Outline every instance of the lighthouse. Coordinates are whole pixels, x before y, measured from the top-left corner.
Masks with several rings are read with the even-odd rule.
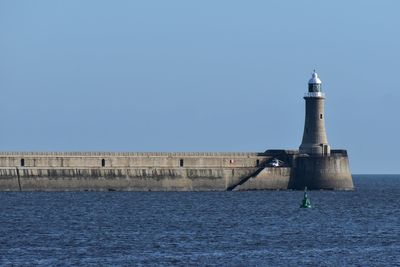
[[[343,149],[331,149],[327,139],[325,127],[325,116],[324,111],[325,95],[322,91],[322,83],[314,69],[311,79],[308,82],[308,92],[305,93],[304,98],[306,103],[305,110],[305,120],[303,137],[298,154],[295,158],[294,176],[288,188],[302,190],[306,187],[312,190],[319,190],[323,189],[336,190],[352,190],[354,187],[349,166],[347,151]]]
[[[304,130],[302,142],[299,149],[301,154],[317,155],[326,156],[330,155],[330,147],[328,143],[325,127],[325,118],[324,109],[325,95],[322,91],[322,83],[314,69],[314,71],[311,78],[308,83],[308,92],[305,93],[304,98],[306,103],[305,118]]]

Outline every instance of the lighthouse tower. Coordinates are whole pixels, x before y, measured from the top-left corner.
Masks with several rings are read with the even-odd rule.
[[[322,155],[326,156],[330,155],[330,147],[328,143],[327,138],[325,127],[324,104],[325,100],[325,96],[321,89],[321,81],[318,76],[314,69],[314,71],[311,78],[308,83],[308,91],[304,97],[306,104],[305,121],[303,137],[302,142],[299,149],[301,154],[318,155]]]
[[[331,149],[328,143],[326,134],[324,117],[324,108],[325,96],[321,89],[321,81],[314,70],[311,78],[308,83],[308,91],[304,97],[306,103],[305,122],[302,142],[299,149],[299,154],[295,157],[294,178],[289,185],[289,188],[302,190],[306,187],[312,190],[331,189],[350,190],[354,188],[350,171],[347,151],[343,149]]]

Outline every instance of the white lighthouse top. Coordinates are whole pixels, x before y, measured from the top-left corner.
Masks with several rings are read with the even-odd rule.
[[[309,81],[308,84],[320,84],[322,83],[318,76],[318,75],[314,69],[314,72],[312,73],[312,77]]]

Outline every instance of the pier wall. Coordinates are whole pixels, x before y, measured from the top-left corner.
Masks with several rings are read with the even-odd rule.
[[[41,152],[37,153],[33,152],[22,153],[14,152],[2,152],[0,155],[0,167],[53,167],[58,167],[77,168],[81,167],[90,168],[108,167],[111,168],[115,167],[119,168],[140,167],[219,167],[255,167],[260,164],[266,157],[261,153],[189,153],[156,153],[134,153],[93,152]]]
[[[259,188],[262,188],[270,190],[276,190],[289,189],[290,178],[292,174],[292,167],[265,167],[261,172],[256,175],[249,178],[246,182],[235,187],[234,190],[259,190]]]
[[[266,190],[303,189],[306,185],[311,189],[352,189],[353,185],[346,152],[332,150],[331,156],[315,157],[300,155],[297,151],[277,150],[269,150],[262,153],[132,153],[90,152],[84,153],[66,152],[62,153],[46,152],[33,153],[5,152],[0,153],[0,191],[214,191],[237,190]],[[270,164],[272,159],[279,159],[282,165],[275,167]]]
[[[68,168],[0,168],[0,191],[222,191],[239,182],[241,178],[252,174],[257,168],[144,168],[78,168],[74,169]]]
[[[115,191],[200,191],[225,190],[236,185],[244,178],[251,176],[270,158],[262,153],[113,153],[109,152],[65,153],[26,153],[2,152],[0,156],[0,191]]]

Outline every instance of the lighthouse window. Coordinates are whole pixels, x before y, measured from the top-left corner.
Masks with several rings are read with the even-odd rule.
[[[20,164],[23,168],[25,165],[25,160],[23,159],[20,160]]]
[[[105,162],[106,164],[105,159],[102,159],[101,163],[103,168],[104,166],[105,168]]]
[[[183,167],[184,165],[184,160],[182,159],[180,159],[180,167]]]
[[[323,119],[323,114],[320,114],[320,119]]]

